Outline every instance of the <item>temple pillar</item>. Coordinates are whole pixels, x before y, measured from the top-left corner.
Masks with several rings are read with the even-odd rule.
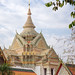
[[[47,70],[47,75],[51,75],[50,68],[48,65]]]
[[[40,75],[44,75],[44,68],[42,64],[41,63],[40,70]]]

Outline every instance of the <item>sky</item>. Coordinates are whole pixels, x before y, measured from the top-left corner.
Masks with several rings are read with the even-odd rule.
[[[51,0],[30,0],[30,5],[32,16],[31,15],[32,19],[32,20],[35,26],[36,26],[35,30],[40,33],[41,31],[44,36],[48,45],[55,46],[56,44],[56,39],[59,39],[66,38],[71,35],[71,31],[68,27],[69,24],[74,20],[70,15],[70,14],[74,9],[74,7],[68,4],[63,7],[64,8],[59,8],[59,10],[55,11],[52,10],[52,7],[46,7],[45,4],[46,3],[50,1]],[[13,40],[17,30],[18,33],[21,33],[23,29],[23,25],[24,25],[27,19],[28,5],[28,0],[0,0],[0,46],[3,48],[4,47],[8,48],[9,46],[10,45],[11,45]],[[61,52],[61,51],[62,50],[58,51]]]

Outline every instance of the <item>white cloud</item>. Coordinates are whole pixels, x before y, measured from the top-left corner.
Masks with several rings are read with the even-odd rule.
[[[5,2],[5,0],[0,0],[0,3],[4,4]]]
[[[69,9],[68,7],[61,9],[56,12],[51,10],[51,8],[47,8],[45,5],[41,4],[41,1],[36,0],[32,0],[31,3],[32,3],[31,6],[32,16],[33,22],[37,27],[38,28],[42,29],[42,30],[46,28],[46,29],[49,28],[60,28],[58,29],[63,28],[68,28],[68,25],[72,20],[69,15],[69,14],[65,16],[66,15],[62,14],[66,12],[64,11]],[[0,3],[4,5],[4,7],[2,6],[0,6],[0,25],[3,25],[1,26],[6,27],[10,30],[16,32],[14,31],[19,29],[20,31],[22,30],[22,26],[23,26],[27,18],[27,13],[28,7],[27,5],[28,1],[23,2],[22,0],[15,0],[17,1],[13,0],[6,0],[8,1],[4,0],[0,0]],[[48,1],[50,0],[44,0],[44,3]],[[35,3],[38,2],[37,4]],[[24,5],[25,3],[25,7]],[[33,6],[34,5],[36,6]],[[70,17],[67,17],[68,16]]]

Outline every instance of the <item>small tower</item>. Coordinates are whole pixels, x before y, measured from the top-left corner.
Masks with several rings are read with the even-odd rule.
[[[33,49],[32,51],[33,46],[30,42],[39,34],[34,30],[35,27],[32,21],[31,16],[30,3],[29,1],[29,5],[28,14],[27,12],[28,17],[26,22],[23,27],[24,29],[20,35],[24,38],[25,41],[27,41],[27,44],[24,44],[24,50],[22,56],[23,54],[23,66],[26,67],[33,68],[33,70],[35,65],[34,64],[34,56]]]
[[[38,33],[36,32],[34,28],[35,28],[35,27],[32,21],[31,16],[30,4],[30,0],[29,2],[29,6],[28,13],[27,12],[28,17],[26,22],[23,27],[24,29],[20,35],[27,41],[31,41],[32,40],[36,37]]]

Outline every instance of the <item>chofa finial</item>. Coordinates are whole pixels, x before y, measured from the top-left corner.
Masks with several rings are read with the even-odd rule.
[[[29,9],[30,7],[30,0],[29,1]]]

